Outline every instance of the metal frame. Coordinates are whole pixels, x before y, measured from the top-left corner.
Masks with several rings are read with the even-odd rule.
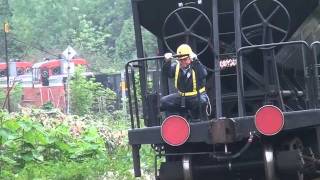
[[[238,105],[238,113],[239,117],[241,117],[245,115],[244,95],[243,72],[242,52],[248,50],[264,48],[273,47],[277,47],[285,45],[294,45],[298,44],[302,45],[308,49],[309,49],[309,46],[307,42],[303,41],[289,41],[291,42],[286,42],[274,43],[258,45],[248,46],[242,47],[237,50],[237,85]]]
[[[192,170],[192,165],[191,156],[187,155],[188,156],[183,156],[182,161],[183,170],[184,178],[186,180],[191,180],[193,179]]]
[[[218,0],[212,0],[212,20],[213,24],[217,24],[214,26],[213,27],[213,42],[214,46],[213,49],[215,66],[214,67],[215,73],[214,71],[215,89],[216,111],[216,118],[218,118],[222,117],[222,107],[221,90],[220,63],[219,53],[220,49],[219,44],[220,44],[219,39],[219,27],[217,26],[219,24],[218,11]]]
[[[131,0],[133,15],[134,28],[135,36],[135,42],[137,49],[137,56],[138,58],[142,58],[144,57],[144,53],[142,37],[141,26],[138,9],[138,2],[134,0]],[[146,94],[147,84],[147,73],[146,69],[147,64],[142,62],[141,61],[138,65],[142,67],[139,69],[141,90],[141,94]],[[146,118],[146,108],[145,97],[143,96],[142,95],[143,114],[144,118]]]
[[[268,144],[264,144],[263,149],[264,166],[265,170],[265,179],[268,180],[273,180],[277,179],[276,176],[275,164],[275,160],[274,151],[272,145]]]
[[[237,83],[238,105],[238,112],[239,116],[245,115],[244,100],[243,73],[246,72],[254,83],[259,84],[259,79],[253,80],[256,74],[254,70],[250,69],[243,68],[242,56],[239,56],[240,52],[247,49],[251,49],[268,48],[276,46],[294,44],[294,42],[286,42],[282,43],[275,43],[260,45],[250,46],[238,48],[237,55],[238,66],[237,67]],[[219,28],[216,26],[214,26],[213,36],[213,40],[215,56],[215,69],[216,69],[214,73],[215,77],[216,113],[216,117],[218,118],[222,116],[222,108],[221,89],[221,85],[220,72],[217,68],[219,61]],[[140,24],[139,20],[139,16],[137,6],[137,1],[132,0],[132,5],[134,17],[136,38],[136,42],[138,51],[138,57],[143,57],[143,50]],[[241,36],[238,35],[241,34],[240,23],[240,17],[238,16],[240,13],[240,0],[234,0],[234,9],[235,25],[236,35],[236,45],[237,47],[241,46]],[[145,63],[139,62],[140,69],[140,73],[141,89],[143,95],[146,91],[146,86],[145,82],[146,78],[145,73],[146,68]],[[212,16],[213,22],[218,23],[218,0],[212,0]],[[144,95],[142,101],[145,111]],[[311,88],[309,84],[307,88]],[[129,105],[131,104],[132,109],[132,105],[129,101]],[[138,115],[137,117],[138,121],[139,119]],[[307,46],[307,44],[304,45]]]
[[[251,145],[253,136],[250,136],[250,142],[247,143],[239,152],[232,155],[229,155],[231,154],[220,156],[222,155],[218,155],[214,152],[203,152],[185,153],[161,153],[161,152],[155,155],[154,168],[155,166],[155,175],[157,178],[158,174],[158,170],[157,159],[162,157],[179,156],[184,157],[189,156],[189,157],[197,155],[206,155],[210,157],[219,161],[220,162],[224,162],[228,164],[227,166],[230,166],[230,160],[238,158],[241,154],[245,152],[249,147]],[[184,159],[182,157],[182,164]]]
[[[146,93],[146,77],[147,61],[151,61],[163,59],[163,55],[149,58],[144,58],[141,31],[138,10],[138,1],[131,0],[132,6],[138,59],[130,61],[126,64],[126,80],[128,87],[128,95],[130,112],[131,128],[128,133],[129,139],[129,143],[132,147],[132,151],[135,176],[141,176],[139,149],[142,144],[164,144],[159,126],[144,128],[140,128],[140,121],[137,94],[137,90],[134,75],[134,69],[139,68],[140,74],[140,78],[144,116],[146,115],[145,95]],[[237,63],[237,87],[238,117],[231,119],[235,122],[236,136],[234,142],[238,142],[246,138],[250,139],[253,133],[257,131],[254,125],[254,116],[246,116],[245,111],[244,73],[251,75],[251,80],[259,84],[259,77],[255,79],[256,72],[252,69],[247,69],[243,67],[242,52],[251,49],[263,49],[274,48],[285,45],[294,45],[301,44],[306,50],[311,48],[305,41],[298,41],[274,43],[241,47],[240,10],[240,0],[233,0],[234,10],[235,40]],[[303,128],[320,126],[319,118],[320,116],[320,109],[289,112],[285,112],[284,115],[286,121],[285,126],[283,131],[293,130],[299,128]],[[215,71],[214,70],[215,86],[216,118],[220,118],[222,114],[221,77],[219,59],[220,52],[219,41],[219,26],[213,26],[213,38],[209,45],[212,49],[214,53],[214,57]],[[204,121],[206,122],[190,123],[192,134],[187,142],[197,143],[198,142],[204,142],[208,144],[213,144],[210,135],[204,130],[212,125],[212,121]],[[212,23],[219,24],[218,0],[212,0]],[[158,156],[168,156],[195,155],[200,153],[174,153],[170,154],[160,154],[155,156],[155,164]],[[319,94],[310,94],[309,89],[315,88],[309,82],[306,87],[309,95],[319,98]],[[316,51],[313,47],[320,42],[310,44],[314,54],[316,60]],[[241,153],[237,153],[232,156],[219,159],[226,160],[232,157],[238,157]],[[130,80],[133,82],[132,87],[134,97],[132,97]],[[313,68],[312,64],[307,63],[307,65]],[[276,64],[274,64],[275,71],[277,69]],[[155,166],[157,176],[157,163]],[[159,41],[159,45],[164,43]],[[244,146],[243,149],[249,148]],[[207,152],[205,154],[211,154]]]
[[[155,56],[157,57],[149,58],[142,58],[134,60],[129,61],[126,65],[125,68],[126,78],[126,82],[128,90],[128,96],[129,110],[130,114],[131,128],[134,129],[136,128],[140,129],[140,124],[139,111],[137,94],[137,90],[135,81],[135,77],[134,68],[138,67],[140,71],[141,68],[145,68],[145,66],[139,66],[142,64],[146,65],[145,61],[157,60],[165,58],[162,56]],[[141,145],[140,144],[132,145],[132,155],[134,167],[134,173],[136,177],[140,177],[141,175],[140,160],[140,149]],[[133,90],[135,114],[136,119],[134,119],[133,108],[133,106],[131,94],[131,89],[130,76],[131,74],[131,80],[133,81],[132,86]],[[143,105],[144,112],[146,110],[145,106]],[[133,63],[138,63],[138,65],[133,65]],[[145,98],[143,95],[141,99]],[[129,72],[129,67],[131,71]],[[140,75],[140,79],[141,81],[141,77]],[[145,112],[144,115],[146,115]]]
[[[164,57],[165,56],[153,56],[155,57],[140,58],[129,61],[125,66],[126,82],[126,83],[128,90],[128,95],[129,111],[130,115],[131,129],[140,128],[140,120],[137,94],[137,90],[135,76],[135,68],[139,68],[139,70],[144,67],[140,66],[140,64],[147,64],[148,61],[155,61],[160,62],[158,61],[163,61]],[[141,92],[142,97],[146,96],[146,92]],[[182,55],[175,55],[172,57],[176,58]],[[131,92],[131,91],[131,87],[133,91],[133,98]],[[144,117],[145,120],[148,120],[148,118]],[[144,109],[148,109],[147,108],[143,106]],[[200,107],[200,102],[198,104]],[[130,82],[132,81],[133,83]]]
[[[288,112],[284,112],[285,125],[281,132],[285,132],[299,128],[303,128],[320,126],[320,120],[319,122],[320,113],[320,109],[313,109],[309,110],[297,111]],[[160,126],[151,127],[138,129],[133,129],[128,131],[129,143],[130,145],[151,144],[164,144],[160,134]],[[250,132],[258,132],[254,124],[254,116],[246,116],[244,117],[237,117],[232,119],[235,123],[235,133],[236,137],[234,143],[250,137]],[[204,122],[190,123],[190,126],[192,134],[186,143],[190,142],[192,143],[203,142],[208,144],[212,144],[211,138],[207,131],[203,131],[212,125],[212,121],[202,121]]]
[[[156,57],[141,58],[135,59],[128,62],[125,67],[126,77],[126,83],[128,87],[128,97],[129,109],[131,124],[131,128],[133,129],[137,127],[138,128],[140,128],[140,121],[138,109],[137,89],[136,86],[134,74],[134,68],[137,67],[140,69],[142,67],[138,65],[133,65],[133,63],[136,63],[141,64],[141,62],[151,61],[160,60],[164,58],[164,56],[154,56]],[[130,76],[131,74],[131,81],[133,81],[132,86],[134,95],[133,100],[134,98],[135,107],[134,105],[136,116],[136,127],[135,124],[133,112],[133,107],[131,93],[131,89]],[[130,71],[129,73],[129,69],[130,67]]]
[[[315,98],[311,98],[312,102],[314,106],[312,107],[317,108],[319,108],[320,106],[320,89],[320,75],[319,77],[320,71],[320,64],[319,66],[318,61],[317,54],[318,52],[316,47],[320,46],[320,41],[316,41],[312,43],[311,43],[310,47],[313,53],[313,56],[314,60],[312,64],[311,62],[311,66],[308,70],[311,72],[309,74],[311,79],[311,83],[313,83],[314,87],[313,89],[314,97]]]

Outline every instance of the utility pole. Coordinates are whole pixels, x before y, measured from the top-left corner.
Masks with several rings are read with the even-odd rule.
[[[70,45],[67,47],[68,48],[64,50],[62,54],[63,54],[67,61],[67,72],[66,89],[66,113],[69,114],[70,114],[70,72],[71,74],[70,70],[71,70],[70,62],[72,59],[77,53]]]
[[[10,101],[10,85],[9,68],[8,53],[7,38],[7,34],[9,31],[9,25],[7,21],[5,21],[3,28],[4,26],[4,32],[5,48],[5,59],[7,68],[6,69],[7,91],[7,106],[8,112],[11,112]]]
[[[68,51],[67,64],[67,80],[66,84],[67,88],[66,87],[67,91],[67,105],[66,103],[67,107],[67,115],[71,114],[70,113],[70,81],[69,83],[70,79],[70,58],[71,60],[70,56],[70,52],[68,47]]]

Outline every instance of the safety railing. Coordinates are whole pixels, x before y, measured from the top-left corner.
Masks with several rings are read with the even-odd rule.
[[[320,63],[318,57],[318,51],[317,47],[320,47],[320,41],[316,41],[312,43],[311,42],[310,47],[311,49],[313,54],[314,62],[314,67],[310,70],[314,71],[312,73],[314,76],[314,90],[316,98],[313,100],[315,100],[314,104],[315,103],[317,108],[320,107]]]
[[[125,67],[126,78],[126,82],[128,91],[128,97],[129,111],[130,115],[131,127],[132,129],[139,128],[140,128],[141,119],[139,113],[138,93],[137,90],[141,88],[137,88],[137,85],[135,77],[135,68],[142,68],[141,64],[151,61],[163,61],[164,57],[165,56],[153,56],[155,57],[140,58],[132,60],[128,62],[127,63]],[[173,55],[173,59],[178,57],[185,56],[186,55]],[[145,96],[147,94],[141,94],[141,96]],[[199,108],[200,106],[200,102],[198,102]],[[146,108],[148,107],[144,107],[142,108]],[[200,107],[199,110],[200,112]],[[201,111],[200,114],[201,116]]]
[[[128,92],[128,97],[129,111],[130,115],[131,127],[132,129],[139,128],[140,128],[140,120],[139,109],[138,98],[137,85],[135,77],[135,68],[142,68],[139,64],[151,61],[159,61],[164,59],[164,56],[153,56],[155,57],[140,58],[132,60],[126,63],[125,69],[126,77],[126,81]],[[144,96],[144,94],[141,95]]]
[[[290,41],[288,42],[273,43],[267,44],[255,45],[242,47],[237,50],[237,86],[238,106],[238,116],[241,117],[246,115],[245,112],[246,112],[245,108],[244,95],[244,82],[243,70],[242,53],[245,51],[258,49],[275,48],[280,46],[291,45],[302,45],[307,49],[311,48],[310,47],[309,44],[305,41]]]

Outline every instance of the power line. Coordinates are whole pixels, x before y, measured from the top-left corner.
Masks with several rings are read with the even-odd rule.
[[[11,39],[18,42],[23,44],[27,46],[40,51],[51,55],[55,57],[59,58],[59,56],[44,49],[45,48],[38,47],[31,45],[30,44],[18,39],[14,37],[10,37],[10,39]]]

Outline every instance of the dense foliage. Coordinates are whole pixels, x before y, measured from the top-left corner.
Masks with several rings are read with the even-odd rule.
[[[56,111],[49,112],[38,110],[24,109],[24,112],[10,115],[4,112],[0,112],[0,161],[1,165],[0,172],[0,179],[103,179],[133,179],[130,148],[127,144],[126,129],[128,125],[124,115],[119,112],[115,112],[106,116],[66,116]],[[142,164],[143,169],[150,173],[152,169],[152,150],[145,147],[142,151],[142,157],[144,161]],[[113,118],[120,118],[115,122]],[[143,157],[148,154],[148,158]]]
[[[134,37],[134,33],[130,1],[126,0],[97,0],[93,1],[83,0],[73,0],[69,1],[59,0],[0,0],[0,24],[7,20],[10,22],[11,31],[8,35],[9,51],[9,58],[20,58],[34,61],[38,61],[45,57],[59,54],[69,45],[75,48],[80,56],[85,57],[96,71],[105,72],[116,71],[123,68],[123,63],[135,57],[136,51]],[[149,33],[143,30],[145,41],[145,53],[153,56],[156,52],[156,48],[155,38]],[[0,42],[1,50],[3,50],[3,32],[1,32]],[[2,58],[5,53],[0,53]],[[40,52],[38,49],[46,50]],[[52,53],[50,54],[46,53],[45,51]]]
[[[22,85],[18,82],[17,82],[12,86],[14,87],[9,88],[10,100],[10,107],[11,111],[14,111],[18,110],[19,102],[20,104],[23,92]],[[0,108],[5,107],[7,107],[7,103],[8,99],[7,94],[7,90],[5,89],[0,89]]]
[[[74,116],[67,116],[57,111],[52,111],[52,104],[48,103],[43,106],[43,110],[22,109],[22,112],[9,114],[0,110],[0,179],[133,179],[131,151],[127,141],[127,129],[129,125],[125,113],[116,111],[107,113],[102,116],[93,115],[95,105],[101,98],[108,98],[108,105],[113,102],[115,94],[81,75],[82,71],[78,70],[75,74],[70,84],[71,92],[71,109]],[[41,61],[44,57],[54,58],[70,45],[77,51],[78,55],[88,60],[91,67],[95,72],[115,72],[124,68],[124,63],[136,56],[134,33],[130,0],[97,0],[93,1],[83,0],[0,0],[0,23],[9,22],[11,28],[8,34],[9,59],[22,59],[30,61]],[[146,175],[153,171],[153,162],[154,158],[152,149],[144,146],[141,150],[142,161],[141,165]],[[156,54],[156,45],[154,36],[143,29],[145,53],[149,56]],[[11,100],[12,106],[16,106],[21,99],[22,91],[21,86],[17,85],[11,92]],[[0,30],[0,61],[4,60],[4,33]],[[0,91],[0,106],[5,98],[5,92]]]
[[[108,106],[112,106],[113,104],[116,100],[116,96],[115,92],[114,92],[108,88],[104,88],[101,84],[101,83],[96,82],[95,83],[93,78],[89,79],[84,76],[83,74],[85,70],[81,68],[77,68],[73,76],[72,77],[70,84],[71,106],[71,111],[73,114],[82,115],[87,114],[85,113],[90,113],[94,105],[98,106],[99,101],[103,100],[107,103],[103,103],[105,107],[102,108],[106,109]]]

